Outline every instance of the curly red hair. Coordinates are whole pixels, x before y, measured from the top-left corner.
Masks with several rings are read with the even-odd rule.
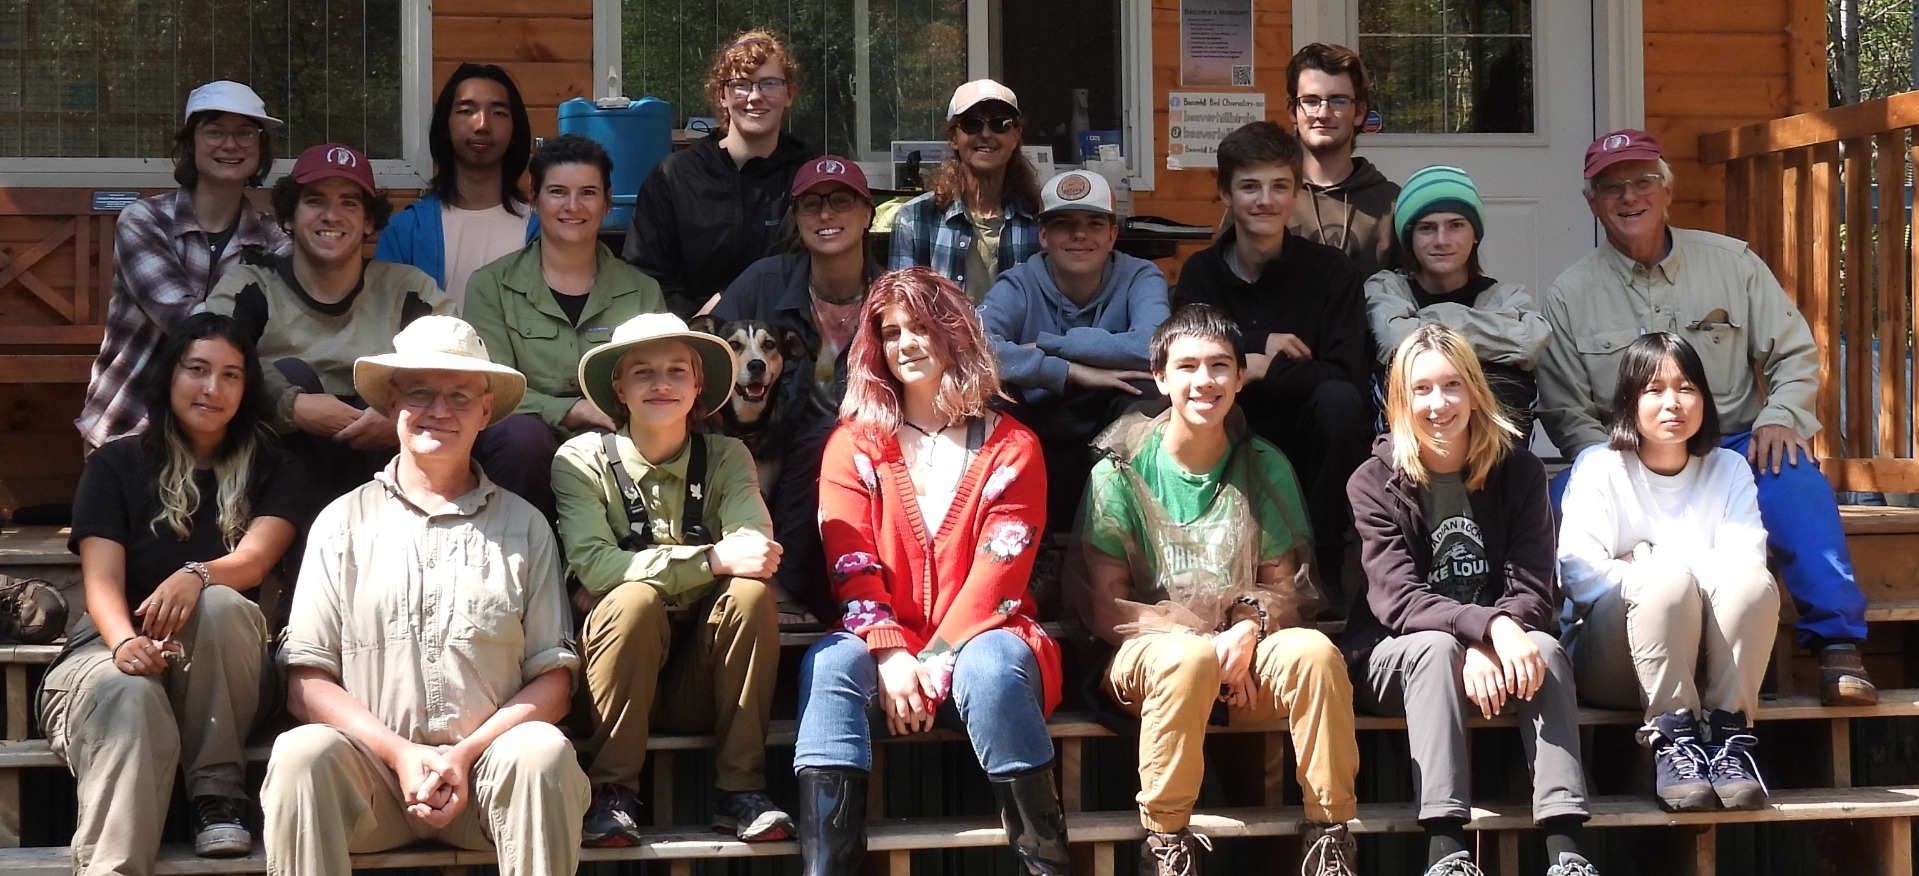
[[[928,267],[913,267],[884,273],[873,283],[866,298],[860,326],[848,352],[846,392],[840,408],[840,420],[855,424],[870,436],[889,435],[897,431],[901,420],[901,386],[887,363],[880,331],[884,315],[896,305],[930,333],[933,350],[944,367],[936,399],[936,408],[952,422],[985,415],[1000,386],[997,362],[974,308],[960,287]]]

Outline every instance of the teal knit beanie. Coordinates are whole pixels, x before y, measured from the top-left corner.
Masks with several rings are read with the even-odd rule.
[[[1419,170],[1406,180],[1396,203],[1394,217],[1397,235],[1402,248],[1410,253],[1412,249],[1412,229],[1420,218],[1436,212],[1456,212],[1465,217],[1474,229],[1476,239],[1484,240],[1483,208],[1479,194],[1473,182],[1463,170],[1448,166],[1431,166]]]

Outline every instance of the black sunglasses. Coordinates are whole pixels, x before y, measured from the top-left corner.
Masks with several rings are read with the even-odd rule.
[[[994,133],[1005,133],[1020,125],[1020,120],[1014,116],[997,116],[989,118],[977,116],[963,116],[956,120],[957,127],[969,136],[978,135],[989,126]]]

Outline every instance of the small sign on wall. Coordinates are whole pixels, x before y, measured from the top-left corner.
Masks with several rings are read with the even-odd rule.
[[[1246,124],[1266,118],[1266,102],[1264,93],[1218,93],[1174,92],[1169,94],[1169,144],[1166,165],[1169,170],[1216,168],[1217,143],[1229,133]]]
[[[91,209],[96,212],[118,212],[138,201],[142,195],[137,191],[95,190],[91,192]]]
[[[1201,86],[1250,88],[1254,86],[1253,33],[1253,0],[1182,0],[1180,10],[1180,82],[1182,86]]]

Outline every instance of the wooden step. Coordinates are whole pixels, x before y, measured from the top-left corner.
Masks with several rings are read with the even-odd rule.
[[[1784,790],[1773,793],[1768,805],[1758,810],[1666,813],[1648,796],[1610,796],[1591,799],[1589,828],[1642,828],[1710,824],[1898,818],[1919,815],[1919,787],[1875,787],[1838,790]],[[647,828],[644,842],[629,849],[582,849],[581,861],[681,860],[796,855],[797,842],[746,843],[696,827]],[[880,819],[869,824],[869,852],[880,854],[910,850],[997,846],[1005,842],[1004,829],[991,817]],[[1191,829],[1210,838],[1295,836],[1303,829],[1304,810],[1290,806],[1217,809],[1193,814]],[[388,852],[352,856],[355,869],[491,865],[494,853],[424,845]],[[1069,840],[1077,844],[1135,843],[1146,835],[1133,811],[1066,814]],[[233,859],[199,859],[184,845],[163,847],[155,874],[220,874],[265,872],[264,851]],[[62,847],[0,849],[0,871],[15,876],[64,876],[70,872],[70,851]],[[1350,827],[1355,833],[1403,833],[1419,831],[1416,803],[1364,804]],[[1468,831],[1524,831],[1533,827],[1529,801],[1475,805]]]

